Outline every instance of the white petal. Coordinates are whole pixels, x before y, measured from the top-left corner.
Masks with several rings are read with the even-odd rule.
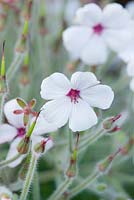
[[[16,139],[11,143],[10,148],[7,155],[6,160],[8,160],[12,158],[18,154],[17,147],[22,138],[18,138]],[[13,168],[20,164],[25,157],[27,155],[20,155],[20,157],[8,165],[9,167]]]
[[[127,72],[129,76],[134,76],[134,58],[131,60],[130,61],[127,66]]]
[[[78,22],[80,24],[86,25],[91,27],[92,26],[96,25],[97,23],[101,22],[102,15],[102,11],[99,6],[98,6],[95,4],[91,3],[86,5],[82,8],[78,9],[78,11],[76,13],[76,22]]]
[[[4,113],[9,123],[16,127],[16,128],[20,128],[24,127],[23,118],[24,115],[22,114],[17,115],[13,113],[16,109],[17,110],[22,109],[18,104],[16,100],[17,99],[14,99],[9,101],[5,104],[4,109]]]
[[[127,11],[119,4],[115,3],[110,3],[112,4],[108,4],[103,10],[103,19],[102,21],[104,25],[108,28],[113,28],[117,29],[122,28],[128,27],[130,21],[130,17]]]
[[[83,131],[90,128],[96,124],[97,122],[97,117],[95,113],[91,107],[84,101],[80,99],[79,98],[79,102],[74,104],[73,105],[71,114],[69,120],[69,125],[70,129],[74,132],[79,131]]]
[[[70,83],[66,76],[64,74],[60,73],[53,73],[52,75],[43,80],[42,84],[41,85],[41,91],[40,93],[42,98],[49,100],[51,99],[55,99],[63,96],[66,95],[66,94],[70,88]]]
[[[6,124],[2,124],[1,126],[0,124],[0,144],[7,142],[9,142],[13,140],[17,134],[17,129],[10,125]]]
[[[60,128],[60,127],[64,126],[67,122],[71,111],[72,104],[70,98],[69,98],[65,96],[64,98],[60,98],[46,103],[43,107],[44,110],[42,112],[45,118],[45,121],[46,119],[49,123],[53,123],[57,125],[56,126]]]
[[[77,58],[79,58],[81,53],[83,49],[86,45],[88,41],[90,38],[92,31],[90,28],[82,26],[75,26],[71,27],[67,29],[63,32],[63,42],[66,49],[68,50],[72,57]]]
[[[132,41],[127,45],[125,49],[121,50],[120,54],[119,52],[119,57],[122,59],[126,62],[128,62],[134,58],[134,38],[133,41]]]
[[[33,131],[34,136],[35,135],[39,135],[55,131],[57,130],[57,126],[53,123],[50,123],[46,121],[44,116],[41,114],[40,114],[37,120],[36,125]]]
[[[104,63],[106,60],[108,55],[108,51],[104,40],[103,41],[102,37],[94,34],[90,39],[86,45],[86,46],[83,50],[81,56],[82,61],[87,64],[92,65],[96,65]]]
[[[98,84],[99,84],[99,82],[94,74],[90,72],[76,72],[72,75],[71,80],[71,81],[73,89],[77,89],[81,90],[92,86]]]
[[[88,89],[82,90],[80,96],[81,94],[82,99],[84,99],[89,105],[93,107],[97,107],[103,109],[108,109],[111,105],[114,98],[114,94],[112,90],[109,86],[103,85],[97,85],[95,86],[94,86]]]
[[[134,77],[130,82],[130,88],[134,93]]]
[[[115,29],[108,29],[106,30],[105,30],[103,34],[103,38],[104,38],[106,42],[109,47],[110,48],[114,51],[118,52],[124,50],[126,47],[130,42],[132,38],[132,33],[128,30],[122,29],[116,30],[118,29],[113,30]]]
[[[134,2],[131,1],[127,3],[126,6],[127,9],[132,19],[134,19]]]

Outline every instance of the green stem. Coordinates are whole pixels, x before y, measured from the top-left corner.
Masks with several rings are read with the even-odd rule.
[[[6,95],[7,94],[2,94],[4,95],[0,96],[0,125],[2,123],[3,119],[3,109],[5,101]]]
[[[72,179],[66,179],[59,187],[52,195],[49,199],[50,200],[60,200],[60,199],[62,195],[63,193],[64,195],[64,191],[65,192],[72,181]]]
[[[78,153],[81,153],[85,148],[86,147],[92,144],[93,143],[105,134],[105,130],[103,129],[101,129],[101,130],[94,134],[93,134],[88,138],[80,144],[78,151]]]
[[[35,172],[33,186],[33,200],[40,200],[40,185],[39,180],[38,173],[36,170]]]
[[[16,154],[14,157],[8,160],[3,160],[5,161],[0,162],[0,168],[4,168],[5,167],[11,163],[16,160],[20,157],[20,154]]]
[[[79,193],[86,188],[94,181],[97,179],[100,174],[100,172],[99,171],[95,171],[92,175],[89,176],[82,182],[77,186],[72,189],[69,193],[69,199],[75,196],[75,195]]]
[[[26,177],[23,188],[20,198],[20,200],[26,200],[27,198],[27,197],[29,190],[33,177],[34,173],[37,163],[37,157],[34,155],[32,155],[31,160],[28,171]]]
[[[24,58],[24,53],[17,53],[17,55],[15,56],[13,61],[8,69],[7,73],[7,77],[6,77],[9,84],[10,82],[14,76],[16,72],[19,68]]]

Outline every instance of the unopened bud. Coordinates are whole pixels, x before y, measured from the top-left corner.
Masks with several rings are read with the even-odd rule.
[[[118,154],[121,153],[121,148],[119,148],[115,153],[106,158],[101,162],[97,165],[99,166],[97,166],[99,171],[103,173],[107,173],[108,170],[109,172],[109,168],[110,168],[113,161]]]
[[[131,140],[127,141],[129,142],[125,144],[121,149],[121,154],[123,155],[127,155],[131,150],[134,144],[134,139],[132,138],[129,139]]]
[[[26,154],[28,152],[30,140],[30,137],[26,136],[20,141],[20,143],[18,145],[17,149],[20,154]]]
[[[102,192],[107,189],[107,185],[103,183],[98,184],[96,185],[96,189],[98,192]]]
[[[77,149],[74,149],[73,153],[72,153],[69,166],[66,172],[66,174],[69,178],[74,177],[76,176],[77,170],[76,162],[77,156]]]
[[[120,130],[120,126],[119,128],[118,126],[115,122],[122,116],[120,114],[118,115],[117,116],[108,118],[103,121],[103,126],[104,130],[105,130],[109,133],[115,132]]]
[[[45,146],[47,141],[43,140],[39,143],[35,144],[34,149],[34,150],[37,154],[44,153],[45,149]]]
[[[16,48],[16,51],[21,53],[25,52],[25,51],[27,47],[27,43],[28,29],[29,23],[27,19],[24,24],[23,31],[19,40],[18,41]]]

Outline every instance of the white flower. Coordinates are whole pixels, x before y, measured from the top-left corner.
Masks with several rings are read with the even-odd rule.
[[[130,88],[132,91],[133,93],[134,91],[134,78],[132,78],[130,82]]]
[[[59,127],[64,126],[69,119],[69,126],[74,132],[78,131],[82,131],[87,129],[91,127],[97,123],[97,117],[95,113],[91,107],[97,107],[103,109],[108,109],[113,101],[114,96],[113,92],[109,86],[103,85],[98,81],[93,73],[89,72],[75,72],[71,78],[71,83],[64,75],[60,73],[55,73],[43,80],[41,87],[41,97],[47,100],[51,100],[43,106],[44,110],[42,112],[48,122],[54,123]]]
[[[126,7],[128,11],[131,16],[132,19],[134,19],[134,2],[130,1],[132,2],[128,2],[126,6]]]
[[[79,24],[69,28],[63,32],[63,42],[65,47],[74,58],[76,59],[80,58],[84,63],[93,65],[94,64],[100,64],[105,62],[107,58],[108,54],[108,48],[116,52],[117,52],[126,46],[126,45],[131,38],[130,23],[130,17],[128,13],[120,4],[114,3],[107,5],[103,10],[97,5],[92,3],[86,5],[78,10],[76,13],[76,22]]]
[[[11,142],[10,148],[9,150],[6,158],[7,160],[13,157],[18,154],[17,147],[22,138],[24,137],[26,133],[27,127],[24,126],[24,124],[23,120],[24,114],[21,114],[17,115],[13,113],[15,112],[13,111],[22,109],[18,104],[16,100],[17,99],[14,99],[7,102],[4,107],[4,113],[8,121],[8,123],[0,125],[0,144],[7,142]],[[38,142],[38,137],[42,138],[41,137],[40,135],[57,130],[57,127],[53,124],[48,123],[41,114],[40,114],[37,120],[37,122],[34,131],[33,130],[32,142],[36,143],[36,139]],[[9,167],[14,167],[18,165],[24,159],[25,155],[22,155],[15,161],[10,164],[9,163]],[[33,121],[35,117],[34,116],[31,120],[31,122]]]
[[[0,186],[0,200],[12,200],[13,198],[12,192],[7,188],[4,186]]]

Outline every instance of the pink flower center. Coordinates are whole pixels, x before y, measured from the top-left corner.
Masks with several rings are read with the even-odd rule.
[[[70,97],[71,101],[72,102],[77,103],[79,98],[80,98],[80,91],[75,89],[71,89],[67,94],[66,96]]]
[[[98,24],[94,26],[93,25],[93,30],[95,34],[99,35],[103,32],[104,28],[102,24],[98,23],[100,24]]]
[[[26,131],[26,129],[24,128],[19,128],[18,127],[17,132],[18,130],[17,137],[23,137],[25,135]]]

